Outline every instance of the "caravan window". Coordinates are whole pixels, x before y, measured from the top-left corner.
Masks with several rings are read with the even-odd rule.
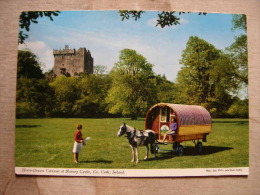
[[[161,122],[169,122],[169,115],[170,109],[167,107],[162,107],[161,110]]]

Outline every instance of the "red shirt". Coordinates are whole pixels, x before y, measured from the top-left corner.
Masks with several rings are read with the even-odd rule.
[[[77,130],[74,135],[74,140],[79,143],[80,143],[80,140],[84,140],[83,139],[81,131]]]

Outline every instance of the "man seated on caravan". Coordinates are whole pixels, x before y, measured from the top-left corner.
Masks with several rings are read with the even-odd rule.
[[[165,140],[167,135],[172,135],[176,133],[178,126],[176,120],[177,119],[173,117],[171,120],[170,129],[170,130],[165,133],[163,140],[164,143]]]

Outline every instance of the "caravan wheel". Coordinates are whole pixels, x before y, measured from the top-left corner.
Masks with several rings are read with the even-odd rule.
[[[175,144],[174,142],[172,146],[173,150],[177,150],[179,145],[181,144],[177,142],[175,142]]]
[[[198,154],[202,154],[203,149],[202,148],[202,142],[197,142],[196,146]]]
[[[179,145],[176,150],[176,155],[179,156],[183,156],[184,152],[183,146],[181,145]]]

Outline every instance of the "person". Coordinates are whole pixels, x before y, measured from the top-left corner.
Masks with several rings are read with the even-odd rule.
[[[164,142],[167,136],[168,135],[172,135],[176,133],[178,126],[176,120],[176,118],[173,118],[171,119],[170,130],[166,132],[164,136],[163,141]]]
[[[81,130],[82,132],[82,126],[83,125],[79,124],[77,125],[77,129],[74,135],[74,144],[73,149],[74,159],[74,163],[79,163],[78,159],[79,155],[80,152],[83,145],[84,140],[83,137]]]

